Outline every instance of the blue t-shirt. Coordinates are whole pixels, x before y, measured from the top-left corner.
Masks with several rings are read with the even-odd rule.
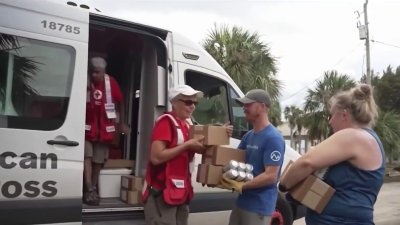
[[[254,178],[265,171],[265,166],[277,166],[281,167],[283,161],[285,150],[285,144],[282,134],[271,124],[262,130],[256,133],[252,130],[251,130],[245,134],[238,148],[246,151],[246,163],[253,165],[253,172]],[[271,216],[275,209],[278,192],[276,183],[261,188],[245,190],[243,192],[237,199],[237,206],[241,209],[267,216]],[[277,179],[278,182],[280,173],[280,168]]]

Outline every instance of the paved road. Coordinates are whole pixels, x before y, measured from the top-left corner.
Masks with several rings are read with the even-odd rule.
[[[388,183],[383,186],[378,198],[377,202],[375,206],[375,225],[400,225],[400,182],[396,183]],[[195,213],[190,215],[189,224],[192,225],[202,225],[206,224],[211,225],[226,225],[229,218],[229,211],[224,211],[220,212],[200,213]],[[144,222],[140,221],[119,221],[111,222],[98,222],[86,223],[83,225],[144,225]],[[304,219],[301,219],[294,222],[294,225],[305,225]]]

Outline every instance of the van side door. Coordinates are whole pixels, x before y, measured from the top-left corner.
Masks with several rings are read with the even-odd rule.
[[[45,224],[58,223],[81,224],[82,203],[81,203],[83,163],[84,130],[86,95],[87,71],[88,28],[89,14],[81,10],[77,10],[61,4],[44,1],[0,0],[0,218],[1,224]]]

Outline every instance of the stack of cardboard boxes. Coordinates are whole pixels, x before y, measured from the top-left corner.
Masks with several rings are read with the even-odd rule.
[[[198,165],[198,169],[196,181],[202,184],[210,186],[214,186],[218,185],[221,177],[223,173],[224,166],[228,164],[230,160],[235,160],[239,162],[245,162],[245,152],[241,150],[230,148],[222,145],[229,145],[229,137],[226,131],[226,128],[221,126],[201,125],[196,125],[191,127],[190,132],[190,138],[194,138],[200,136],[204,136],[204,145],[207,145],[208,147],[202,157],[202,163]]]
[[[138,177],[131,175],[124,175],[126,176],[121,176],[121,187],[120,196],[122,201],[133,205],[141,203],[142,192],[143,186],[143,178]]]

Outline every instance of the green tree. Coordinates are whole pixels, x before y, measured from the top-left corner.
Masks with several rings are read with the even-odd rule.
[[[31,82],[38,70],[38,66],[40,63],[29,57],[24,57],[20,56],[20,49],[24,48],[20,44],[15,36],[3,34],[0,33],[0,100],[0,111],[4,105],[7,85],[8,73],[7,71],[10,58],[11,56],[13,59],[13,82],[13,89],[19,91],[13,91],[11,96],[14,104],[15,110],[20,111],[24,106],[22,105],[23,101],[21,99],[26,96],[37,95],[37,91],[30,86]]]
[[[328,104],[329,100],[333,95],[342,90],[346,90],[351,88],[355,86],[355,81],[351,79],[348,75],[340,74],[336,71],[332,70],[333,71],[326,71],[323,78],[317,82],[315,89],[310,89],[309,88],[304,107],[304,127],[308,129],[308,134],[311,140],[316,140],[321,141],[327,138],[331,134],[331,130],[328,121],[329,111]]]
[[[378,119],[376,125],[374,129],[377,133],[384,147],[386,156],[389,160],[389,163],[392,163],[393,157],[400,152],[400,116],[398,113],[391,111],[385,112],[380,110]]]
[[[372,86],[376,86],[378,83],[380,79],[380,74],[375,72],[374,70],[371,70],[371,84]],[[362,83],[366,83],[367,79],[366,78],[366,74],[365,74],[361,77],[360,82]]]
[[[394,72],[390,65],[383,73],[382,77],[378,81],[376,85],[376,98],[378,106],[384,111],[389,111],[393,110],[400,113],[400,65]]]
[[[374,95],[375,95],[376,102],[380,109],[378,119],[375,128],[374,128],[380,138],[385,150],[386,156],[391,164],[393,160],[400,152],[400,98],[398,92],[400,88],[400,66],[394,72],[391,66],[388,66],[386,70],[383,71],[382,77],[373,73],[372,72],[371,82],[375,89]],[[365,82],[365,76],[363,76],[360,82]]]
[[[304,114],[303,110],[293,105],[289,106],[286,106],[284,110],[284,114],[285,118],[288,122],[290,130],[290,138],[291,147],[295,147],[294,133],[297,132],[300,136],[303,127],[304,125],[304,121],[303,116],[304,118]]]
[[[281,109],[280,105],[278,101],[274,101],[271,106],[268,115],[269,113],[269,119],[271,123],[275,126],[280,126],[278,125],[282,124],[281,117]]]
[[[260,40],[260,35],[256,32],[252,33],[237,26],[229,27],[224,25],[220,26],[215,25],[203,42],[203,46],[206,50],[226,71],[244,92],[257,88],[266,90],[274,101],[277,101],[281,94],[282,85],[276,76],[277,69],[276,64],[276,60],[271,54],[268,45],[264,43]],[[276,113],[281,111],[279,104],[274,104],[271,111],[274,116],[270,118],[276,124],[280,124],[280,115]]]

